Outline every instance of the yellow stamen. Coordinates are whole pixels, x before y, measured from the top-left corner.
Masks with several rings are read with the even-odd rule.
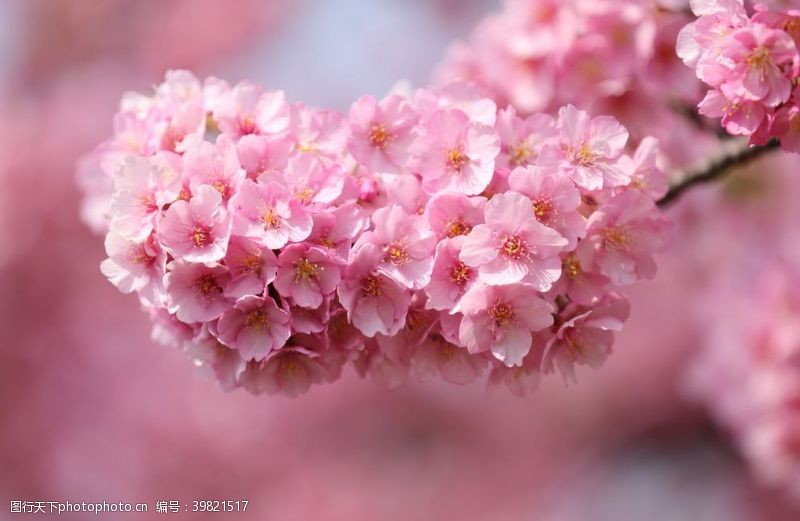
[[[368,136],[370,141],[373,147],[380,149],[385,149],[392,136],[388,132],[383,124],[376,124],[371,127]]]
[[[270,325],[266,315],[263,309],[257,309],[248,313],[244,322],[245,327],[257,331],[262,331],[266,329],[269,329]]]
[[[626,248],[632,243],[632,238],[628,230],[622,226],[614,226],[605,229],[602,233],[602,236],[605,246],[610,249],[621,250]]]
[[[502,248],[503,252],[509,257],[515,260],[518,260],[527,254],[527,249],[524,243],[520,237],[515,235],[506,238],[503,243]]]
[[[451,281],[458,285],[463,285],[467,283],[473,270],[460,261],[454,265],[450,272]]]
[[[540,198],[533,201],[533,206],[534,214],[537,220],[541,222],[546,223],[550,221],[552,217],[555,212],[555,209],[552,203],[549,199]]]
[[[217,281],[216,276],[211,273],[205,273],[198,278],[195,283],[195,287],[198,293],[199,293],[203,296],[208,297],[216,293],[221,293],[222,290]]]
[[[274,229],[280,227],[282,221],[280,216],[276,213],[274,209],[269,209],[262,214],[262,219],[265,228],[270,229]]]
[[[574,254],[570,254],[563,262],[563,269],[569,278],[574,278],[583,273],[579,262],[577,258]]]
[[[466,235],[471,231],[472,227],[460,219],[458,219],[447,224],[445,228],[447,237],[452,238],[457,236]]]
[[[318,276],[321,269],[319,265],[308,261],[307,259],[303,258],[294,264],[295,270],[295,282],[307,281]]]
[[[195,227],[190,236],[190,238],[196,247],[205,247],[209,245],[213,242],[213,238],[210,229],[206,227],[199,227]]]
[[[515,316],[513,309],[508,305],[504,303],[496,303],[489,311],[489,315],[493,320],[497,327],[503,327],[514,322]]]
[[[362,295],[366,297],[376,297],[381,296],[382,293],[379,279],[373,274],[371,274],[364,280],[362,290]]]
[[[530,159],[532,159],[533,152],[528,148],[522,144],[510,150],[509,161],[512,165],[517,167],[526,165],[530,164]]]
[[[308,187],[304,187],[296,192],[295,196],[298,201],[304,205],[310,204],[314,195],[313,190]]]
[[[389,262],[395,265],[402,265],[408,261],[409,257],[406,247],[401,242],[395,242],[385,248],[385,256],[384,258],[385,262]]]
[[[465,155],[461,149],[451,149],[446,152],[446,164],[449,169],[459,172],[465,167],[468,161],[468,157]]]

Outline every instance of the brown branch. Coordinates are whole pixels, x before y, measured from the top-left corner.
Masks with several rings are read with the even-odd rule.
[[[728,174],[736,167],[742,166],[759,157],[779,147],[779,141],[774,139],[763,146],[749,146],[738,141],[734,148],[714,159],[703,168],[685,175],[675,184],[671,186],[666,194],[657,203],[661,208],[670,204],[686,191],[696,185],[717,180]]]

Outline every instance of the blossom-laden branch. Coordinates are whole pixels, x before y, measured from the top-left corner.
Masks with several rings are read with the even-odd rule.
[[[780,143],[776,138],[764,145],[756,146],[749,146],[738,140],[724,152],[705,166],[695,171],[682,176],[657,203],[659,207],[666,207],[674,201],[687,190],[696,185],[717,180],[727,175],[736,168],[744,165],[779,147]]]

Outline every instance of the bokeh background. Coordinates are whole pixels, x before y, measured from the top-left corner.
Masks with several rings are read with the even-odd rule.
[[[148,90],[168,68],[190,68],[200,76],[215,74],[233,82],[246,78],[286,91],[291,99],[343,110],[361,94],[384,95],[399,79],[424,86],[451,41],[465,34],[498,5],[494,0],[137,0],[0,0],[0,519],[17,519],[9,511],[10,500],[148,502],[151,514],[102,514],[98,519],[152,519],[156,500],[249,500],[246,514],[168,514],[172,518],[309,520],[643,520],[790,520],[800,518],[797,501],[756,481],[722,429],[687,395],[685,381],[705,333],[701,310],[714,302],[703,292],[709,277],[727,257],[738,255],[735,241],[763,229],[765,212],[779,220],[790,201],[769,199],[785,187],[783,172],[793,170],[786,159],[768,159],[737,175],[726,189],[699,189],[670,210],[678,223],[680,240],[661,258],[659,278],[631,290],[633,313],[607,365],[599,372],[581,371],[578,385],[566,388],[558,378],[547,378],[535,395],[519,399],[502,392],[487,397],[482,384],[460,387],[439,383],[413,383],[391,393],[350,373],[335,385],[316,388],[300,399],[253,397],[243,392],[224,394],[194,369],[183,354],[152,343],[149,322],[134,299],[123,296],[99,274],[103,242],[79,223],[79,192],[74,180],[75,161],[111,132],[111,117],[123,90]],[[763,174],[757,203],[744,203],[737,196],[756,170]],[[736,224],[710,217],[709,207],[736,212]],[[86,513],[61,518],[88,519]]]

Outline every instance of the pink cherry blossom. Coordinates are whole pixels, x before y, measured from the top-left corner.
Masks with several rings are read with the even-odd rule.
[[[290,397],[296,397],[307,392],[312,384],[322,383],[326,377],[325,368],[318,362],[318,356],[311,352],[299,347],[283,348],[270,356],[267,360],[260,362],[250,362],[242,376],[243,384],[247,389],[256,394],[265,392],[269,395],[281,394]]]
[[[328,110],[324,111],[310,109],[302,104],[296,103],[289,106],[289,121],[288,138],[292,143],[296,152],[313,155],[328,160],[334,161],[347,148],[347,126],[343,116],[337,112]]]
[[[291,317],[291,323],[293,332],[300,334],[312,334],[329,332],[329,327],[331,316],[331,307],[334,296],[325,296],[320,305],[316,308],[301,307],[288,299],[282,299],[281,306]]]
[[[391,336],[396,333],[404,326],[411,299],[410,292],[402,285],[379,269],[385,254],[377,244],[368,243],[353,252],[344,273],[342,280],[337,290],[340,302],[347,312],[349,321],[367,337],[373,337],[378,333]]]
[[[231,231],[230,216],[224,208],[221,193],[209,185],[200,185],[189,202],[181,200],[177,201],[170,206],[159,223],[159,238],[167,251],[176,257],[192,262],[211,262],[221,260],[225,255]]]
[[[587,237],[579,246],[577,256],[583,269],[595,269],[607,277],[615,284],[630,284],[641,279],[650,279],[655,276],[656,264],[653,255],[662,249],[665,243],[665,235],[669,229],[669,222],[659,213],[652,200],[634,189],[621,193],[599,208],[587,221]]]
[[[548,342],[543,363],[543,372],[551,372],[558,369],[565,381],[576,382],[575,365],[587,365],[594,369],[599,369],[611,352],[615,333],[620,331],[630,312],[627,300],[621,294],[609,292],[596,305],[589,309],[568,307],[562,314],[568,317],[559,326],[553,338]]]
[[[631,182],[631,187],[638,189],[655,200],[659,199],[665,195],[668,189],[667,181],[665,172],[659,167],[659,145],[658,140],[652,137],[646,137],[639,144],[633,156],[633,172]]]
[[[405,98],[399,95],[390,95],[379,102],[370,96],[363,96],[351,106],[348,118],[351,136],[349,150],[355,159],[365,166],[369,171],[377,173],[397,173],[406,168],[408,156],[408,147],[413,139],[412,130],[417,121],[418,117]]]
[[[274,280],[277,268],[277,259],[272,250],[266,248],[251,240],[233,235],[230,240],[224,261],[225,266],[229,269],[230,278],[224,288],[225,295],[236,298],[252,295],[261,295],[265,290],[266,286]]]
[[[242,82],[218,99],[213,116],[222,132],[234,138],[238,138],[247,135],[265,133],[278,133],[284,131],[288,125],[288,118],[285,94],[281,91],[265,91],[257,85],[247,82]]]
[[[352,203],[346,203],[333,210],[320,212],[313,215],[313,228],[307,242],[326,248],[333,255],[338,256],[341,260],[346,260],[355,238],[368,228],[370,223],[367,213],[359,205]]]
[[[217,140],[215,146],[205,141],[199,143],[184,154],[184,160],[183,176],[189,179],[189,184],[192,194],[196,191],[200,185],[210,185],[218,191],[226,203],[235,192],[237,192],[245,176],[245,172],[240,166],[235,144],[223,136]]]
[[[631,165],[623,154],[628,138],[628,132],[614,118],[603,116],[592,118],[585,112],[579,110],[571,104],[559,110],[558,128],[561,135],[560,147],[548,147],[542,152],[548,156],[542,158],[544,164],[556,165],[571,179],[580,186],[589,190],[597,190],[607,186],[622,186],[630,183]]]
[[[574,249],[578,239],[583,237],[585,233],[585,220],[578,210],[581,200],[581,195],[572,181],[557,171],[541,167],[529,167],[513,169],[508,180],[510,188],[530,198],[532,202],[531,210],[537,221],[559,232],[568,241],[566,249]]]
[[[451,238],[468,234],[474,226],[484,223],[484,210],[487,200],[483,197],[470,197],[455,193],[444,193],[433,197],[428,203],[425,212],[428,222],[438,239]]]
[[[416,169],[422,177],[425,190],[429,192],[446,191],[453,191],[469,195],[478,195],[488,186],[492,179],[496,158],[500,149],[498,136],[491,127],[470,121],[469,117],[461,110],[439,110],[434,113],[421,129],[421,134],[411,146],[410,150],[415,159]]]
[[[456,109],[466,114],[471,121],[490,127],[494,126],[497,120],[497,106],[495,102],[484,95],[479,88],[473,84],[462,81],[450,81],[443,85],[419,89],[413,93],[413,104],[419,112],[424,124],[440,110]]]
[[[275,174],[283,171],[286,167],[292,146],[289,140],[281,137],[253,135],[245,135],[237,142],[237,152],[242,168],[246,171],[246,175],[249,179],[256,180],[262,173]]]
[[[524,118],[519,117],[514,107],[499,111],[496,127],[501,143],[501,151],[497,159],[496,170],[509,174],[514,168],[535,165],[538,158],[538,152],[543,144],[555,138],[557,135],[554,118],[547,114],[537,113]]]
[[[344,174],[340,166],[336,165],[327,166],[313,155],[303,155],[291,159],[283,175],[285,185],[297,201],[304,205],[323,205],[331,203],[337,199],[342,193],[344,181]]]
[[[426,285],[430,279],[436,239],[424,218],[418,215],[408,215],[398,204],[377,210],[372,216],[373,230],[362,234],[354,246],[354,251],[366,245],[377,245],[384,254],[380,266],[382,271],[410,289],[420,289]]]
[[[151,305],[158,305],[162,303],[164,298],[163,277],[165,272],[166,256],[153,236],[148,237],[144,242],[129,241],[111,231],[106,237],[105,244],[106,253],[109,257],[100,264],[101,271],[122,293],[130,293],[136,291],[145,302]]]
[[[791,82],[784,72],[785,67],[797,67],[798,52],[791,37],[781,30],[773,29],[761,24],[755,23],[739,29],[728,35],[720,42],[720,67],[730,68],[729,72],[719,72],[726,79],[718,86],[728,99],[739,100],[762,101],[765,105],[773,107],[788,100],[791,93]]]
[[[489,375],[487,389],[491,393],[502,385],[506,388],[514,395],[518,397],[522,397],[533,392],[538,388],[541,377],[538,367],[533,366],[526,360],[522,366],[508,367],[504,365],[500,364],[495,365]]]
[[[120,106],[113,135],[86,160],[82,176],[94,228],[107,235],[108,256],[101,269],[122,291],[135,292],[152,320],[154,339],[182,350],[226,389],[241,387],[253,393],[297,395],[315,384],[338,380],[347,365],[391,389],[403,384],[412,373],[462,384],[477,379],[488,366],[490,388],[504,386],[517,394],[537,383],[546,346],[556,344],[588,316],[600,316],[612,286],[651,275],[654,254],[669,228],[653,202],[666,188],[660,166],[675,159],[642,133],[652,127],[641,113],[657,87],[663,99],[686,95],[685,102],[700,93],[644,81],[654,51],[652,13],[632,0],[621,21],[612,3],[564,6],[555,2],[538,11],[521,2],[513,4],[520,21],[498,19],[483,58],[498,62],[483,84],[452,83],[389,96],[380,101],[365,96],[352,106],[348,118],[335,111],[287,103],[283,96],[246,82],[233,87],[215,77],[201,83],[188,73],[174,73],[151,95],[127,94]],[[568,96],[569,88],[552,88],[567,78],[562,63],[596,46],[606,49],[586,60],[609,59],[609,76],[624,82],[625,93],[587,97],[592,113],[607,108],[635,126],[637,149],[627,148],[627,131],[612,118],[593,118],[568,105],[557,123],[548,113],[530,114],[531,106]],[[555,55],[536,54],[523,31],[529,22],[545,26],[575,17],[577,24]],[[752,139],[768,139],[771,131],[791,136],[792,113],[770,109]],[[651,113],[676,129],[657,136],[684,135],[682,148],[697,135],[665,101]],[[486,96],[485,86],[515,83],[492,100]],[[607,335],[599,335],[597,350],[608,352]],[[536,83],[542,91],[525,94]],[[497,112],[510,99],[515,105]]]
[[[481,281],[493,285],[527,282],[540,291],[547,291],[559,277],[561,272],[561,264],[558,255],[567,244],[567,240],[554,230],[538,222],[533,211],[533,201],[515,191],[504,194],[497,195],[488,202],[485,209],[485,224],[478,225],[467,235],[461,249],[461,260],[468,266],[477,268]]]
[[[227,346],[238,351],[243,360],[262,360],[272,351],[277,350],[284,346],[290,335],[290,315],[278,307],[274,300],[268,297],[247,296],[238,300],[233,307],[225,311],[220,317],[213,330],[218,339]]]
[[[206,115],[203,109],[201,101],[198,99],[182,103],[177,107],[171,117],[164,123],[158,147],[162,150],[173,152],[180,152],[188,148],[188,144],[199,139],[205,131]]]
[[[470,354],[466,349],[454,345],[446,340],[440,334],[433,334],[426,337],[422,344],[416,349],[412,362],[414,369],[423,381],[439,374],[445,381],[459,385],[464,385],[472,382],[481,376],[487,364],[484,358]]]
[[[409,174],[401,174],[397,175],[388,175],[382,176],[381,181],[383,196],[373,200],[373,205],[378,204],[382,206],[387,206],[393,204],[399,205],[404,210],[410,214],[422,214],[430,197],[424,190],[421,182],[416,176]]]
[[[162,207],[176,198],[180,189],[178,171],[170,166],[172,162],[169,156],[161,156],[160,159],[147,159],[134,156],[128,156],[115,174],[114,189],[109,208],[111,215],[110,228],[122,237],[135,241],[143,241],[152,231],[156,220]]]
[[[754,6],[755,12],[752,18],[753,22],[765,25],[775,29],[780,29],[786,32],[794,41],[796,46],[800,44],[800,10],[793,8],[787,8],[781,9],[776,6],[770,7],[763,4],[758,4]]]
[[[781,145],[784,150],[796,153],[800,153],[800,104],[796,100],[800,100],[800,96],[796,90],[793,96],[793,103],[783,106],[776,111],[770,123],[770,134],[780,138]]]
[[[477,280],[477,270],[466,265],[460,258],[461,248],[465,237],[460,236],[442,240],[437,246],[430,283],[424,288],[428,298],[427,307],[443,311],[452,309],[463,295]]]
[[[283,249],[278,259],[278,267],[274,285],[281,296],[290,298],[296,305],[306,308],[318,308],[322,303],[324,297],[333,294],[341,278],[340,268],[337,262],[323,249],[304,243],[290,245]]]
[[[290,242],[298,242],[308,238],[312,227],[312,218],[300,202],[293,198],[287,190],[276,182],[264,182],[263,178],[257,182],[247,179],[243,182],[240,192],[231,200],[231,207],[235,212],[233,220],[233,229],[238,234],[256,241],[270,249],[278,249]]]
[[[720,92],[712,89],[708,91],[705,97],[698,105],[698,111],[705,116],[717,118],[722,118],[722,125],[731,135],[752,135],[762,124],[767,116],[767,109],[760,103],[749,101],[733,102]]]
[[[453,311],[464,315],[459,332],[459,340],[472,354],[490,350],[495,357],[509,367],[522,365],[524,358],[530,351],[533,338],[531,333],[553,325],[552,306],[537,295],[535,287],[525,284],[515,284],[500,286],[489,286],[478,283],[465,294]]]
[[[574,251],[562,256],[562,277],[554,284],[549,293],[554,296],[565,295],[573,302],[588,306],[594,304],[604,293],[610,283],[609,278],[599,273],[584,269]]]
[[[231,391],[239,385],[239,380],[246,366],[246,361],[241,357],[239,352],[223,344],[215,337],[205,330],[200,336],[187,344],[186,353],[195,363],[208,372],[224,391]]]
[[[169,312],[175,314],[179,320],[186,323],[207,322],[217,318],[232,305],[232,300],[223,294],[223,288],[230,279],[228,269],[223,266],[210,267],[203,264],[191,263],[180,261],[173,261],[168,266],[169,271],[165,277],[165,282]]]

